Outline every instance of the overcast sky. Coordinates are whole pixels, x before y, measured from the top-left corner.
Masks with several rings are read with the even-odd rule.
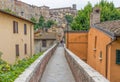
[[[92,3],[92,5],[93,5],[99,2],[101,0],[20,0],[29,4],[30,4],[38,6],[44,6],[42,5],[49,6],[51,8],[56,8],[65,7],[69,7],[73,5],[71,4],[76,4],[77,5],[77,9],[80,9],[84,7],[88,2],[88,1]],[[115,5],[117,7],[119,7],[120,5],[120,0],[106,0],[108,1],[112,1]]]

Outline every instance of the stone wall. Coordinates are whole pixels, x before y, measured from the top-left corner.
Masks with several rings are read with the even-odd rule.
[[[75,78],[76,82],[109,82],[107,79],[95,70],[92,68],[87,64],[80,59],[76,56],[74,56],[76,55],[72,53],[72,52],[65,48],[65,55],[70,67]]]
[[[17,0],[0,0],[0,9],[9,9],[16,13],[18,15],[23,17],[27,19],[29,19],[33,17],[34,17],[38,20],[41,15],[45,17],[44,18],[47,20],[50,19],[54,20],[60,24],[66,23],[65,22],[65,18],[63,17],[67,14],[70,14],[74,16],[75,16],[77,12],[75,3],[73,6],[74,7],[69,7],[61,8],[51,9],[47,6],[42,6],[40,7],[28,4]]]
[[[42,40],[40,39],[38,40],[34,40],[34,52],[37,53],[44,51],[48,49],[57,42],[55,41],[57,40],[46,40],[46,47],[43,47],[42,44]]]
[[[13,82],[40,82],[40,80],[44,71],[44,70],[46,66],[46,65],[53,54],[56,49],[57,45],[56,43],[55,45],[54,45],[49,49],[45,52],[42,54],[44,55],[42,55],[29,67]]]

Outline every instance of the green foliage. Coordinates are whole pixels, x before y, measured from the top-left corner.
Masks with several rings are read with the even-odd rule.
[[[96,7],[100,7],[101,11],[101,22],[107,21],[116,20],[120,19],[120,10],[117,10],[114,6],[113,2],[107,2],[106,0],[102,0],[99,4],[96,4]]]
[[[73,20],[73,16],[71,15],[65,15],[65,18],[68,24],[71,24]]]
[[[1,58],[1,57],[3,53],[1,51],[0,53],[0,60]]]
[[[16,64],[12,65],[9,64],[2,60],[0,60],[0,82],[14,82],[14,81],[25,69],[39,57],[42,53],[38,53],[40,54],[37,54],[33,56],[30,58],[26,58],[22,60],[19,60]]]
[[[46,20],[45,27],[49,28],[56,23],[54,22],[56,21],[50,20],[48,20],[47,22]]]
[[[12,14],[17,14],[8,8],[6,9],[4,9],[4,11]]]
[[[45,21],[44,17],[42,16],[40,16],[38,23],[36,23],[34,27],[35,31],[37,29],[43,29],[44,27],[49,28],[53,25],[56,24],[55,21],[51,20]]]
[[[43,28],[45,24],[45,20],[43,16],[40,16],[38,26],[41,28]]]
[[[37,21],[33,16],[30,20],[35,23],[37,22]]]
[[[91,3],[88,3],[84,8],[83,10],[79,10],[78,13],[78,14],[74,19],[71,25],[72,30],[87,30],[89,27],[90,21],[89,23],[90,18],[90,14],[92,10],[92,6]]]
[[[33,16],[30,20],[34,23],[36,23],[34,25],[34,29],[40,28],[39,27],[37,21]]]
[[[88,30],[90,26],[90,14],[92,11],[92,7],[91,3],[88,3],[84,8],[84,9],[78,11],[78,14],[74,19],[71,25],[72,30]],[[101,0],[101,2],[100,3],[95,5],[95,7],[99,7],[101,11],[101,22],[107,21],[116,20],[120,19],[120,10],[116,9],[114,6],[113,2],[108,2],[105,0]]]
[[[38,23],[37,22],[34,26],[34,30],[38,29],[42,29],[43,28],[45,24],[45,20],[43,16],[40,16]],[[33,21],[33,18],[32,19]]]

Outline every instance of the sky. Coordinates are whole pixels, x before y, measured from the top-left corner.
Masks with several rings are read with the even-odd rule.
[[[80,10],[81,8],[85,8],[84,7],[88,2],[88,1],[92,3],[93,7],[94,5],[95,4],[100,2],[100,0],[20,0],[22,1],[29,4],[39,6],[44,6],[42,5],[49,6],[51,8],[55,8],[68,7],[72,7],[72,4],[76,4],[77,5],[77,9]],[[112,1],[114,3],[115,7],[120,7],[120,0],[106,0],[108,1]]]

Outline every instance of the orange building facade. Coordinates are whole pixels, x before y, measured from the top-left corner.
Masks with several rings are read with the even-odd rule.
[[[120,28],[120,20],[112,21],[100,22],[100,13],[99,9],[95,9],[91,15],[90,21],[90,25],[91,27],[88,33],[86,32],[87,33],[76,32],[72,32],[66,33],[66,38],[67,36],[66,43],[67,43],[66,45],[68,49],[69,49],[78,56],[82,59],[87,61],[88,64],[92,67],[99,72],[111,82],[120,82]],[[81,43],[85,43],[84,45]]]
[[[120,64],[117,64],[117,56],[116,58],[117,54],[117,50],[120,50],[120,39],[119,37],[115,38],[114,39],[110,37],[110,36],[103,32],[95,28],[91,28],[88,34],[88,54],[87,63],[99,72],[108,79],[111,81],[109,82],[120,82]]]
[[[65,34],[66,38],[67,48],[71,50],[73,52],[79,57],[83,60],[86,61],[87,61],[87,50],[88,46],[87,48],[88,44],[88,32],[81,32],[83,31],[79,32],[74,32],[70,31],[72,32],[68,32]]]

